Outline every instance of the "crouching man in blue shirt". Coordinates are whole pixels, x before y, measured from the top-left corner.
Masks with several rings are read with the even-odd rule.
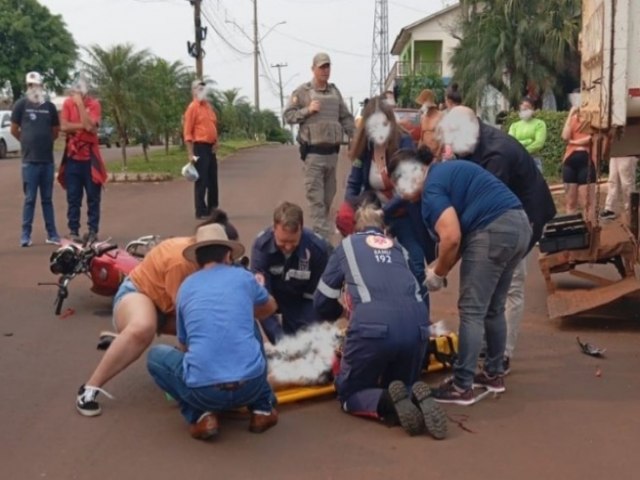
[[[311,324],[321,320],[313,305],[313,296],[321,276],[327,264],[330,245],[321,237],[303,226],[303,213],[301,207],[289,202],[282,202],[274,211],[273,226],[262,231],[255,240],[251,256],[251,268],[262,281],[267,290],[276,299],[282,319],[282,326],[275,315],[261,323],[267,337],[273,345],[286,334],[290,335]]]
[[[158,386],[171,395],[178,402],[182,414],[189,424],[192,437],[204,440],[212,438],[218,434],[218,413],[244,406],[251,410],[249,430],[254,433],[261,433],[277,424],[278,415],[274,407],[275,398],[267,379],[267,365],[254,317],[262,320],[273,314],[277,308],[276,302],[248,271],[232,265],[232,261],[244,255],[244,245],[229,240],[222,226],[215,224],[208,224],[197,229],[196,241],[184,250],[183,255],[189,260],[197,263],[202,269],[187,277],[178,291],[176,313],[178,349],[163,344],[152,347],[148,355],[148,369]]]

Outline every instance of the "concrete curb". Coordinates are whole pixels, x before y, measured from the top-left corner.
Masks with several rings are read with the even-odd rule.
[[[162,182],[171,181],[182,178],[179,174],[175,176],[167,172],[120,172],[108,172],[108,183],[135,183]],[[256,145],[251,145],[238,148],[224,157],[218,159],[218,163],[222,163],[225,159],[234,155],[241,151],[255,148],[277,144],[273,142],[267,142],[267,143]]]
[[[153,173],[147,172],[110,172],[108,175],[108,183],[134,183],[157,182],[161,182],[174,180],[174,176],[170,173],[162,172]]]

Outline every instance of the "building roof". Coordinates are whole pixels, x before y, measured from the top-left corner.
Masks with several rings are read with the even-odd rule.
[[[411,37],[411,33],[415,28],[440,17],[450,12],[460,8],[460,3],[456,3],[449,6],[417,21],[402,28],[396,38],[391,49],[391,55],[400,55],[404,47]]]

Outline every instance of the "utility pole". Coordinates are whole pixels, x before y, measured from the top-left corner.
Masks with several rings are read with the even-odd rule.
[[[271,65],[272,68],[278,68],[278,79],[280,99],[281,113],[282,126],[285,127],[284,112],[284,103],[283,86],[282,82],[281,69],[288,66],[286,63],[279,63],[275,65]]]
[[[257,0],[253,0],[254,14],[253,22],[254,46],[254,101],[256,110],[260,112],[259,85],[259,48],[258,25],[258,19]]]
[[[198,79],[203,79],[203,61],[204,51],[202,48],[202,42],[205,40],[207,32],[207,27],[202,28],[201,13],[201,4],[202,0],[189,0],[194,9],[195,43],[187,42],[188,51],[189,55],[196,59],[196,75]]]

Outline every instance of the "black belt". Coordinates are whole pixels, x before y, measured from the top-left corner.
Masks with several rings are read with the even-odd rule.
[[[340,147],[339,145],[331,146],[325,146],[307,145],[307,153],[322,155],[328,155],[338,153]]]
[[[241,381],[237,381],[239,382],[229,382],[212,385],[213,388],[224,391],[236,391],[241,387],[247,382]]]

